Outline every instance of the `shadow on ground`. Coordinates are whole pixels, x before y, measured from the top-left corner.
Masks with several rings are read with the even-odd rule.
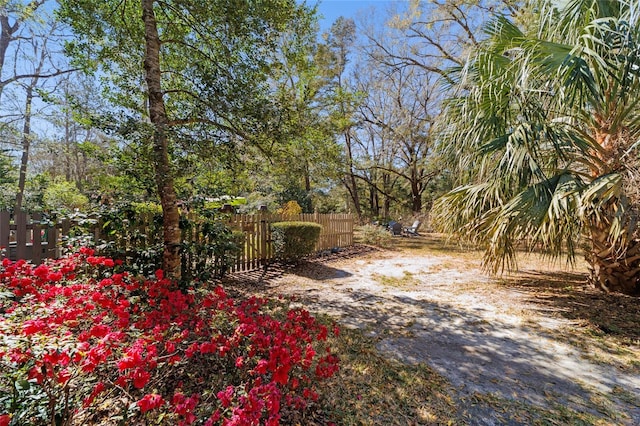
[[[523,292],[527,295],[527,299],[537,311],[560,316],[572,321],[576,326],[580,327],[593,336],[606,336],[615,340],[622,345],[640,346],[640,298],[618,294],[607,294],[590,288],[586,283],[586,273],[555,272],[528,270],[502,281],[504,285]],[[640,359],[637,365],[640,371]]]
[[[640,425],[640,376],[635,369],[624,371],[606,363],[599,363],[585,356],[585,349],[578,344],[585,341],[560,326],[555,333],[535,321],[513,321],[497,314],[488,303],[451,304],[421,295],[419,291],[387,290],[361,284],[372,278],[357,275],[341,262],[339,268],[331,265],[331,260],[319,258],[289,271],[282,270],[265,277],[267,290],[285,291],[310,310],[331,315],[348,327],[360,329],[377,341],[376,347],[383,354],[408,364],[430,366],[451,382],[457,402],[460,425],[591,424]],[[573,325],[587,336],[615,336],[622,344],[638,345],[640,316],[637,299],[597,293],[586,288],[584,274],[528,271],[493,284],[496,292],[517,292],[523,299],[533,318],[550,321],[557,318]],[[426,239],[406,238],[401,242],[424,250],[424,244],[437,244]],[[280,287],[282,282],[295,281],[295,277],[305,277],[312,285]],[[244,281],[256,283],[254,275]]]
[[[366,330],[378,340],[377,348],[383,353],[408,364],[428,364],[449,380],[456,390],[461,401],[460,418],[469,424],[528,424],[550,418],[554,411],[561,410],[565,414],[564,420],[573,424],[603,418],[611,424],[640,424],[640,400],[631,396],[640,394],[640,377],[622,375],[614,369],[585,362],[579,351],[540,333],[533,327],[512,325],[500,322],[489,322],[481,312],[475,312],[440,303],[421,302],[407,297],[383,297],[362,291],[352,292],[343,300],[328,299],[314,290],[299,295],[307,307],[339,317],[344,324]],[[503,400],[502,405],[522,404],[534,409],[510,410],[503,412],[495,410],[497,400]]]

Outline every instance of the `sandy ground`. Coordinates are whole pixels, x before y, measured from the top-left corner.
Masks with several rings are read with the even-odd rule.
[[[435,369],[449,380],[461,399],[477,401],[465,408],[469,423],[481,425],[524,424],[497,411],[475,395],[488,395],[545,410],[563,406],[580,413],[589,413],[604,420],[603,424],[640,425],[640,376],[635,369],[622,368],[611,363],[596,362],[588,350],[572,343],[569,332],[576,324],[547,308],[543,309],[531,300],[531,294],[492,280],[481,271],[479,259],[469,258],[462,261],[457,257],[442,255],[414,255],[402,252],[374,251],[362,256],[309,263],[266,281],[269,292],[296,296],[298,302],[312,311],[331,314],[344,326],[358,328],[378,339],[377,349],[382,353],[406,363],[424,363]]]

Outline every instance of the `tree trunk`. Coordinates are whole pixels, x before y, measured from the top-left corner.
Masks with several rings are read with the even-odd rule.
[[[591,227],[591,247],[586,256],[590,271],[589,282],[593,287],[606,292],[618,292],[630,295],[640,294],[640,240],[631,240],[621,253],[619,247],[614,247],[608,239],[608,227]]]
[[[39,81],[39,77],[47,57],[47,51],[46,47],[47,41],[45,38],[40,54],[39,61],[34,71],[34,76],[32,77],[28,86],[26,86],[24,119],[22,135],[22,153],[19,174],[18,190],[16,197],[15,211],[20,212],[23,208],[24,193],[26,184],[26,177],[29,158],[29,154],[31,139],[31,125],[32,113],[33,95]],[[5,52],[0,52],[1,56]]]
[[[163,227],[164,239],[163,268],[168,277],[178,280],[181,274],[181,263],[180,254],[181,236],[179,226],[179,216],[172,172],[168,152],[168,138],[167,133],[168,121],[161,86],[160,51],[160,42],[157,28],[157,24],[153,8],[155,0],[142,0],[142,17],[145,29],[145,51],[144,66],[148,95],[148,107],[150,120],[153,126],[153,159],[155,168],[156,182],[163,212]]]
[[[378,217],[379,217],[380,212],[380,208],[379,195],[377,190],[373,185],[369,185],[369,195],[370,211],[372,216],[377,218]]]
[[[18,190],[16,197],[15,209],[16,213],[20,212],[23,208],[24,190],[25,192],[27,169],[31,138],[31,117],[33,94],[33,90],[37,81],[37,80],[27,87],[26,91],[25,112],[22,136],[22,153],[19,171]]]
[[[345,184],[349,193],[350,193],[355,210],[358,217],[358,222],[362,224],[362,214],[356,179],[353,169],[353,159],[351,137],[349,133],[351,129],[346,129],[344,133],[345,139],[345,151],[347,163],[347,172],[345,178]]]
[[[6,53],[11,42],[13,40],[14,34],[17,31],[18,25],[17,21],[12,27],[9,22],[9,18],[5,11],[0,12],[0,75],[1,77],[6,57]],[[5,85],[0,84],[0,98],[1,96]]]
[[[415,214],[419,214],[422,210],[422,188],[420,175],[417,168],[417,157],[412,155],[411,172],[411,182],[410,180],[412,203],[412,212]]]
[[[413,182],[412,184],[412,212],[415,214],[421,213],[422,209],[422,200],[421,193],[418,189],[414,187]]]

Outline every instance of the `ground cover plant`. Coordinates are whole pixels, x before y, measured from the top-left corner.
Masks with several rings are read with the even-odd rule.
[[[159,271],[150,280],[119,272],[119,265],[110,258],[95,255],[92,250],[84,248],[77,253],[36,267],[24,261],[12,262],[5,258],[0,271],[0,425],[79,424],[188,424],[227,425],[274,424],[295,422],[312,412],[319,397],[318,383],[332,376],[338,369],[338,360],[326,343],[327,336],[338,331],[319,323],[304,309],[283,309],[282,305],[259,298],[233,299],[220,286],[210,289],[179,289]]]

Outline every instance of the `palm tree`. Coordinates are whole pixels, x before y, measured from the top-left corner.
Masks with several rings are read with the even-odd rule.
[[[631,294],[640,292],[639,187],[640,103],[640,7],[636,0],[573,0],[561,9],[556,8],[561,2],[549,0],[536,5],[536,21],[524,29],[503,17],[497,17],[487,28],[487,37],[463,68],[456,70],[455,95],[448,101],[441,125],[441,152],[456,162],[463,184],[442,197],[435,206],[434,219],[443,230],[465,235],[486,248],[484,263],[493,272],[515,267],[515,247],[540,248],[557,257],[566,251],[572,261],[581,242],[590,268],[590,282],[597,288]]]

